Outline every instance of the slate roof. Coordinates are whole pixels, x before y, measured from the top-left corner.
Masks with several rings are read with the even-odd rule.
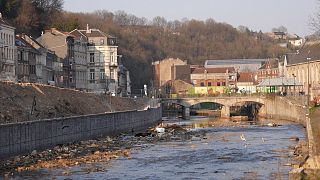
[[[289,79],[284,77],[282,78],[276,78],[264,79],[261,83],[257,85],[257,87],[261,87],[276,86],[302,86],[302,84],[296,80],[292,79]]]
[[[205,66],[210,65],[226,65],[243,64],[259,64],[263,63],[267,61],[267,59],[226,59],[224,60],[206,60],[205,62]]]
[[[87,30],[77,30],[87,37],[106,37],[115,38],[109,35],[107,35],[103,32],[98,29],[90,29],[90,33],[87,33]]]
[[[15,36],[15,45],[18,47],[27,48],[31,50],[36,53],[40,54],[41,53],[30,44],[22,38],[19,36]]]
[[[320,60],[320,42],[315,42],[313,43],[308,43],[304,44],[300,50],[296,53],[290,54],[287,55],[288,65],[292,65],[301,63],[305,63],[307,62],[307,58],[311,58],[311,61]]]
[[[3,25],[9,26],[15,29],[15,28],[2,18],[0,18],[0,24]]]

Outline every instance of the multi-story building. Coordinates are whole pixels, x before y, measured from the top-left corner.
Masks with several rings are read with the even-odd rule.
[[[47,49],[39,43],[33,38],[30,36],[25,35],[27,34],[22,34],[18,36],[28,43],[35,49],[40,53],[36,56],[36,69],[37,83],[46,84],[48,84],[49,81],[52,81],[53,76],[52,75],[53,71],[52,66],[52,61],[51,63],[49,58],[48,60],[47,57],[48,49]]]
[[[320,95],[320,41],[317,42],[311,42],[307,43],[296,53],[292,54],[288,54],[285,58],[284,62],[285,68],[285,74],[287,78],[293,78],[296,84],[302,84],[302,87],[293,87],[296,92],[304,93],[310,96],[310,100]]]
[[[52,78],[48,80],[48,84],[53,85],[60,87],[64,87],[63,84],[63,63],[61,59],[55,54],[55,52],[49,50],[47,54],[47,66],[50,67],[51,67],[50,64],[52,61]]]
[[[63,77],[64,87],[75,88],[82,90],[87,88],[87,84],[86,78],[87,74],[86,69],[87,71],[86,60],[87,59],[86,52],[86,41],[81,39],[82,38],[78,39],[69,33],[67,32],[61,32],[56,29],[52,28],[52,29],[46,31],[36,40],[46,48],[52,51],[54,51],[57,56],[62,60],[63,64]]]
[[[185,78],[187,82],[190,81],[190,67],[191,66],[187,65],[187,61],[182,61],[184,60],[178,59],[169,58],[159,61],[153,62],[153,81],[154,86],[156,89],[160,88],[168,82],[167,81],[180,79],[182,77],[184,78],[180,80],[185,80]]]
[[[280,69],[279,60],[277,59],[270,59],[266,62],[258,69],[257,74],[257,80],[259,83],[266,79],[270,79],[277,78],[280,76],[280,72],[279,67]]]
[[[114,94],[118,93],[118,59],[117,50],[118,46],[117,45],[116,38],[111,36],[107,35],[98,29],[91,29],[88,24],[86,30],[81,30],[75,29],[69,33],[78,39],[82,39],[88,41],[87,52],[87,73],[88,83],[87,90],[94,92],[108,92]]]
[[[19,36],[17,34],[15,41],[15,42],[17,49],[17,67],[16,71],[17,77],[18,82],[27,82],[34,83],[38,82],[38,80],[36,70],[36,64],[37,56],[41,55],[39,51],[37,51],[34,47]]]
[[[2,17],[1,12],[0,15],[0,80],[16,81],[16,58],[15,35],[15,28],[5,21]]]
[[[229,89],[234,88],[236,87],[237,73],[234,68],[235,67],[226,67],[222,68],[195,68],[191,73],[191,81],[195,88],[195,94],[211,94],[224,93],[224,92],[227,88]]]

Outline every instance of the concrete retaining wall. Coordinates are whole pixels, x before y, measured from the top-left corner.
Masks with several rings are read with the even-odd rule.
[[[154,108],[143,111],[132,111],[108,113],[65,118],[36,121],[12,124],[0,125],[0,159],[4,159],[16,155],[27,153],[33,150],[39,150],[56,146],[56,145],[70,142],[91,139],[100,136],[115,135],[128,132],[145,130],[161,121],[162,113],[160,108]]]
[[[280,97],[276,96],[271,99],[266,99],[265,101],[265,105],[263,105],[259,111],[259,116],[262,117],[277,119],[287,120],[299,123],[305,126],[306,126],[306,109],[307,108],[302,105],[296,104],[293,102],[289,100],[284,97]]]

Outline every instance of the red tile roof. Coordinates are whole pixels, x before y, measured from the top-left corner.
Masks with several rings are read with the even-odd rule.
[[[254,73],[250,72],[240,72],[239,75],[240,75],[238,81],[239,82],[254,82]]]
[[[205,73],[205,69],[207,72],[208,73],[226,73],[228,71],[229,73],[233,73],[236,72],[234,67],[224,67],[222,68],[195,68],[192,72],[192,74],[201,74]]]

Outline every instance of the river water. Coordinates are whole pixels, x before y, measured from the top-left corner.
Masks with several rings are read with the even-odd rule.
[[[154,144],[143,144],[144,148],[133,149],[130,159],[126,158],[120,158],[109,163],[105,164],[98,164],[82,165],[79,167],[72,167],[67,170],[71,173],[67,175],[61,175],[65,169],[53,169],[49,170],[45,169],[14,178],[33,179],[37,178],[44,179],[146,179],[232,179],[288,179],[288,173],[291,168],[290,154],[294,151],[289,149],[290,146],[295,146],[298,142],[290,140],[291,137],[297,137],[301,140],[305,140],[305,135],[304,128],[299,125],[286,123],[281,126],[275,127],[270,127],[248,124],[241,127],[215,127],[210,124],[214,119],[201,118],[197,117],[187,121],[172,120],[165,123],[172,123],[179,124],[189,129],[192,133],[191,138],[185,139],[173,136],[172,140],[168,141],[161,141]],[[104,171],[100,171],[88,173],[85,169],[95,168],[99,169],[103,167]]]

